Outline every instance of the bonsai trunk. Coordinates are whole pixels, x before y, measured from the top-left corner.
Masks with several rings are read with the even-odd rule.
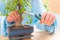
[[[17,21],[15,25],[17,27],[23,26],[21,25],[23,24],[21,24],[23,19],[22,16],[23,12],[20,13],[19,10],[21,9],[21,5],[19,3],[18,5],[18,11],[20,18],[18,19],[21,19]]]
[[[22,18],[22,12],[20,15],[20,20],[17,21],[15,25],[17,27],[19,27],[23,25],[21,24],[23,19]]]

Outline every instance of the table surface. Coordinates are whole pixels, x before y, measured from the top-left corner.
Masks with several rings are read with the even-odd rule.
[[[58,27],[56,27],[55,33],[51,35],[51,33],[50,35],[47,31],[43,31],[37,30],[36,26],[34,29],[35,30],[33,34],[35,36],[31,39],[36,40],[60,40],[60,33],[59,29],[60,31],[60,26]]]
[[[55,34],[50,35],[47,31],[42,31],[38,30],[35,26],[34,28],[34,32],[33,33],[34,37],[32,37],[32,40],[60,40],[60,31],[59,33],[60,28],[58,27],[55,33]],[[9,40],[9,38],[8,37],[4,37],[0,36],[0,40]]]

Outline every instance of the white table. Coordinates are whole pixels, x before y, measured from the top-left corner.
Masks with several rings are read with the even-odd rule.
[[[33,34],[35,36],[31,38],[33,39],[31,40],[60,40],[60,32],[59,29],[60,31],[60,27],[57,27],[55,33],[55,34],[50,35],[47,31],[43,31],[37,30],[36,26],[34,29],[35,30]]]

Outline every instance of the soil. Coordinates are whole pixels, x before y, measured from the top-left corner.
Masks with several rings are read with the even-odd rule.
[[[14,26],[8,28],[13,29],[22,29],[20,28],[24,29],[28,28],[32,28],[32,26],[26,25],[21,25],[18,27],[17,28],[14,24]]]

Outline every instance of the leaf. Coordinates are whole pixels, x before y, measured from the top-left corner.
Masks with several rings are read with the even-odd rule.
[[[8,14],[5,14],[5,16],[8,16]]]
[[[26,22],[26,24],[29,24],[29,22]]]
[[[28,15],[27,18],[30,18],[30,15]]]
[[[31,16],[30,21],[30,25],[32,23],[33,19]]]
[[[44,6],[48,12],[50,10],[48,6],[48,0],[45,0]]]
[[[21,17],[24,19],[24,16]]]

